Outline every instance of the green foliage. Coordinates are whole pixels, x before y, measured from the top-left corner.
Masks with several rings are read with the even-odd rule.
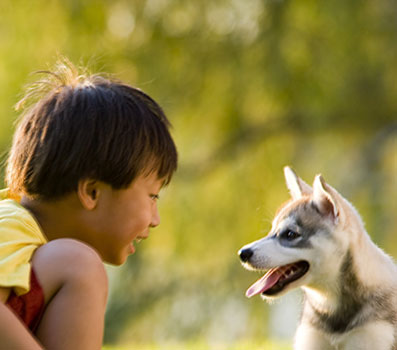
[[[0,4],[0,152],[6,152],[10,144],[14,121],[17,116],[12,107],[21,95],[22,86],[30,80],[29,73],[54,62],[58,53],[68,56],[72,61],[90,65],[92,70],[112,72],[121,79],[140,87],[158,100],[173,123],[173,132],[180,152],[180,167],[171,185],[163,192],[160,204],[162,223],[121,269],[109,268],[112,286],[107,317],[105,338],[108,343],[190,341],[200,344],[214,343],[237,344],[244,339],[265,339],[286,327],[284,323],[297,315],[289,308],[283,323],[274,325],[276,305],[268,307],[259,299],[246,300],[243,292],[258,276],[245,270],[240,266],[236,253],[241,246],[266,234],[275,210],[288,196],[282,175],[282,167],[290,163],[308,183],[318,173],[351,200],[362,214],[370,234],[389,254],[397,257],[397,180],[397,97],[397,26],[397,3],[391,0],[367,1],[215,0],[207,1],[157,0],[36,0],[2,0]],[[294,332],[291,325],[288,337]]]
[[[241,342],[232,345],[208,344],[197,342],[165,344],[160,345],[158,344],[134,344],[134,343],[123,346],[104,346],[101,350],[131,350],[135,349],[144,350],[248,350],[246,349],[255,350],[292,350],[292,345],[285,342],[270,342]]]

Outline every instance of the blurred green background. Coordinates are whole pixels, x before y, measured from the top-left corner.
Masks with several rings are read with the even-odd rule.
[[[205,349],[236,349],[235,344],[264,344],[271,340],[290,340],[296,326],[301,300],[299,292],[291,293],[270,307],[258,298],[245,299],[245,290],[259,276],[241,267],[236,253],[240,247],[267,234],[276,208],[288,198],[282,173],[283,166],[290,164],[309,184],[320,171],[327,181],[352,201],[362,215],[372,238],[392,256],[397,257],[397,4],[394,0],[371,1],[206,0],[0,0],[0,153],[4,161],[10,145],[16,116],[13,106],[21,96],[23,85],[34,79],[28,74],[54,64],[58,54],[67,55],[73,62],[88,65],[95,71],[106,71],[146,91],[162,105],[173,124],[173,134],[179,149],[180,167],[172,183],[163,191],[160,202],[162,224],[152,232],[150,239],[139,244],[137,253],[121,268],[109,267],[111,291],[107,314],[105,344],[139,348],[147,344],[159,349],[164,346],[183,349],[192,344],[202,344]]]

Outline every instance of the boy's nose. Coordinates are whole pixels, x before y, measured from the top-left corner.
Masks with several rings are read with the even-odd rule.
[[[157,208],[158,207],[156,207],[153,214],[152,219],[150,226],[151,227],[155,227],[159,225],[160,223],[160,217],[159,212]]]

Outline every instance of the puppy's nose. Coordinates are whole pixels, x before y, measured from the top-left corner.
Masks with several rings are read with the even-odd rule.
[[[239,251],[239,255],[242,262],[246,262],[250,259],[253,254],[253,251],[251,249],[247,248],[246,249],[242,249]]]

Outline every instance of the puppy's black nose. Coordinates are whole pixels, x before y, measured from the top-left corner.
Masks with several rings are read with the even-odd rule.
[[[242,262],[246,262],[250,259],[253,254],[253,251],[251,249],[247,248],[248,249],[243,249],[239,251],[239,255]]]

